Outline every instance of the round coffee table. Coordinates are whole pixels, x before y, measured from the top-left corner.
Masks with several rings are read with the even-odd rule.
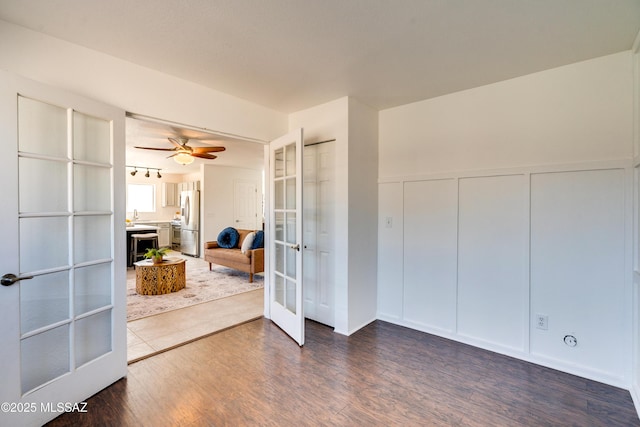
[[[178,258],[171,258],[163,260],[161,264],[155,264],[150,260],[141,261],[134,263],[136,271],[136,293],[143,295],[160,295],[178,291],[186,286],[185,260]]]

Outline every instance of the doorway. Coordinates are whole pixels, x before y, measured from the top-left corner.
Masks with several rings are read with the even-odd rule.
[[[141,225],[170,225],[176,215],[180,216],[179,187],[197,180],[200,184],[200,253],[206,243],[215,240],[222,229],[228,226],[252,229],[260,227],[256,218],[259,197],[261,172],[264,162],[263,142],[235,135],[218,135],[209,130],[156,118],[129,113],[126,120],[126,164],[138,167],[138,173],[134,175],[135,168],[128,168],[126,176],[127,182],[137,182],[155,186],[154,209],[139,214]],[[257,288],[264,282],[260,276],[250,286],[247,278],[214,264],[212,272],[203,258],[183,256],[178,247],[176,252],[168,253],[167,258],[186,258],[186,286],[183,290],[164,295],[138,296],[135,289],[135,269],[128,269],[127,307],[130,314],[128,358],[130,362],[187,342],[220,329],[263,315],[263,290]],[[216,152],[217,159],[197,158],[191,163],[184,165],[177,163],[167,150],[172,148],[169,138],[189,138],[189,146],[201,148],[211,146],[225,146],[225,151]],[[246,225],[235,222],[237,211]],[[147,167],[158,172],[145,176]],[[236,191],[243,195],[239,199],[234,197]],[[172,187],[174,194],[167,194]],[[246,221],[253,215],[253,222]],[[145,147],[154,149],[140,149],[135,147]]]
[[[334,248],[335,198],[335,141],[306,145],[304,151],[303,175],[304,179],[303,190],[303,207],[304,217],[303,226],[304,240],[303,255],[304,271],[303,289],[305,317],[329,326],[334,326],[334,297],[335,275],[334,260],[335,252]]]

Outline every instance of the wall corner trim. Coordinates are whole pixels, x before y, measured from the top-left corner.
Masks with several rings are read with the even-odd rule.
[[[634,382],[631,386],[630,390],[629,390],[637,413],[640,418],[640,385]]]

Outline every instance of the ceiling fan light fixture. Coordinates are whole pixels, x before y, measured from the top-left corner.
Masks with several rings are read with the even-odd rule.
[[[173,157],[176,162],[182,165],[187,165],[193,163],[194,159],[190,154],[186,153],[179,153]]]

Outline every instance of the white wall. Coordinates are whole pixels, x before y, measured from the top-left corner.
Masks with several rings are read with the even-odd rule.
[[[232,96],[146,68],[110,56],[5,22],[0,20],[0,67],[11,72],[110,104],[134,113],[248,137],[270,140],[286,132],[287,121],[286,115]]]
[[[634,249],[633,266],[633,314],[632,319],[634,343],[632,356],[633,364],[633,376],[631,393],[637,409],[640,409],[640,236],[639,232],[640,228],[640,210],[639,206],[640,202],[640,33],[639,33],[634,44],[633,54],[634,78],[634,90],[633,94],[634,102],[634,113],[633,117],[634,125],[634,180],[633,245]]]
[[[217,240],[218,234],[225,228],[234,226],[234,185],[236,181],[253,182],[258,190],[256,196],[256,206],[260,209],[262,197],[261,191],[262,187],[262,171],[242,168],[211,165],[202,165],[201,197],[201,243]],[[256,224],[255,229],[261,229],[261,224]]]
[[[377,208],[378,204],[377,181],[378,149],[377,151],[378,131],[377,112],[353,98],[349,98],[349,129],[348,146],[349,228],[348,289],[349,307],[349,333],[353,333],[376,319],[377,283]]]
[[[632,107],[632,65],[630,52],[625,52],[534,74],[399,107],[380,111],[379,177],[383,178],[444,172],[597,161],[630,157],[632,135],[631,115]]]
[[[633,129],[632,54],[624,52],[380,112],[379,165],[379,216],[378,317],[387,320],[626,388],[631,384],[631,335],[632,292],[629,268],[631,259],[630,180]],[[548,315],[549,326],[546,332],[535,328],[534,315],[539,313]],[[578,348],[568,348],[561,339],[568,333],[578,334]],[[565,250],[556,257],[542,256],[561,246]],[[558,196],[564,207],[549,201]],[[585,247],[585,242],[598,242],[595,247]],[[552,230],[553,221],[562,225]]]
[[[397,238],[399,233],[412,228],[404,225],[403,206],[403,182],[387,182],[379,184],[378,199],[378,258],[377,317],[386,320],[396,323],[401,321],[410,322],[411,316],[407,319],[403,310],[404,296],[404,288],[403,283],[405,275],[403,264],[406,257],[404,246],[406,239]]]

